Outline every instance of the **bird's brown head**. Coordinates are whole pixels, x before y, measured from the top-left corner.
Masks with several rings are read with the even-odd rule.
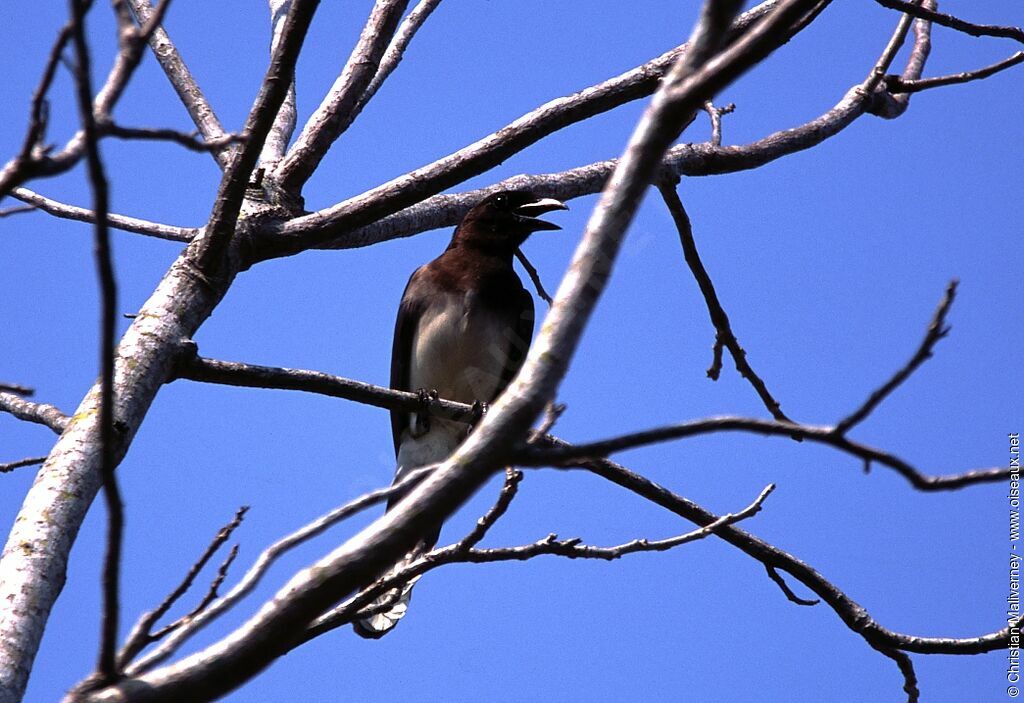
[[[538,218],[541,214],[553,211],[569,209],[565,204],[555,199],[538,196],[528,191],[500,191],[484,198],[468,212],[456,230],[451,246],[460,245],[510,255],[535,231],[562,229],[557,225]]]

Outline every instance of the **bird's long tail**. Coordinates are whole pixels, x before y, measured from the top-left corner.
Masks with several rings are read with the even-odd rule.
[[[420,577],[415,575],[401,587],[390,589],[369,604],[363,611],[371,614],[353,622],[353,629],[357,635],[370,639],[379,639],[393,629],[406,614],[413,587]],[[404,569],[429,550],[429,546],[421,542],[418,546],[409,552],[382,576],[388,578]]]

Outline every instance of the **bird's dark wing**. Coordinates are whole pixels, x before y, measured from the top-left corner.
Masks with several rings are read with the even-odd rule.
[[[393,390],[410,391],[415,390],[410,387],[410,367],[413,342],[423,313],[427,306],[427,299],[425,295],[423,277],[419,275],[424,268],[420,268],[411,276],[403,294],[396,319],[392,350],[390,386]],[[401,435],[408,426],[410,415],[408,411],[391,410],[391,417],[394,447],[397,457]]]
[[[514,311],[514,317],[510,322],[510,329],[512,333],[507,359],[495,397],[490,399],[492,403],[505,389],[518,372],[524,361],[532,339],[535,316],[533,299],[530,293],[520,287]]]

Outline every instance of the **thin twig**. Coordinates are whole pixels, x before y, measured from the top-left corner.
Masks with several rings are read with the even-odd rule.
[[[526,442],[533,443],[548,435],[567,408],[565,404],[550,402],[545,405],[543,420],[531,433]]]
[[[775,419],[784,422],[791,421],[782,411],[779,403],[768,390],[764,382],[752,368],[747,360],[745,351],[740,345],[732,330],[728,316],[720,302],[711,280],[699,256],[693,236],[691,222],[674,186],[670,182],[660,181],[657,187],[674,220],[682,246],[685,260],[698,284],[706,303],[711,320],[717,332],[715,342],[715,357],[708,373],[709,378],[716,379],[721,363],[720,346],[726,347],[733,358],[737,369],[754,389],[767,409]]]
[[[915,80],[908,80],[900,76],[890,75],[885,77],[884,84],[887,91],[894,94],[905,93],[914,93],[948,85],[961,84],[986,78],[995,74],[1024,62],[1024,51],[1020,51],[1003,60],[979,69],[952,74]]]
[[[18,384],[0,382],[0,392],[17,394],[21,396],[30,397],[34,395],[36,389]]]
[[[46,97],[55,76],[56,70],[71,35],[73,21],[70,21],[61,28],[49,54],[40,80],[33,92],[31,103],[28,128],[20,151],[17,157],[0,172],[0,186],[5,181],[9,183],[16,183],[24,179],[22,173],[32,168],[35,160],[47,150],[44,143],[48,122],[49,104]],[[0,199],[5,194],[4,189],[0,187]]]
[[[170,609],[177,601],[189,591],[195,579],[209,561],[227,540],[244,519],[249,506],[242,506],[236,512],[232,520],[221,528],[199,558],[190,568],[182,580],[157,607],[141,616],[133,627],[117,657],[119,669],[124,669],[145,646],[162,638],[163,629],[160,633],[152,633],[153,627]]]
[[[744,432],[766,436],[786,437],[830,446],[867,462],[875,462],[893,469],[902,476],[915,488],[925,491],[953,490],[976,484],[1006,481],[1009,475],[1009,468],[997,467],[972,470],[959,474],[934,476],[926,475],[904,460],[886,451],[850,440],[833,428],[761,419],[730,416],[722,416],[667,425],[594,442],[560,446],[522,443],[514,461],[521,466],[570,465],[593,458],[665,441],[726,432]]]
[[[4,209],[0,209],[0,218],[4,218],[19,214],[36,211],[37,207],[34,205],[22,205]]]
[[[914,670],[912,661],[908,654],[895,648],[885,647],[874,647],[881,653],[896,662],[904,681],[903,689],[907,695],[907,703],[919,703],[920,692],[917,685],[918,681]]]
[[[776,567],[770,564],[764,564],[769,577],[783,592],[788,600],[798,605],[805,606],[813,606],[820,603],[820,599],[805,599],[800,597],[795,594],[778,571]]]
[[[722,107],[716,107],[712,101],[706,101],[703,107],[705,111],[709,116],[711,123],[712,130],[711,139],[711,144],[716,147],[721,146],[722,136],[722,116],[733,112],[737,106],[732,102]]]
[[[489,530],[506,512],[517,493],[519,485],[523,478],[522,472],[509,467],[505,472],[505,478],[502,489],[496,502],[477,522],[472,531],[455,545],[455,552],[465,552],[476,546],[486,535]]]
[[[208,608],[180,626],[165,642],[144,657],[125,668],[128,676],[136,676],[152,668],[171,655],[186,641],[215,619],[235,605],[257,586],[272,564],[284,554],[316,537],[331,527],[362,511],[410,488],[418,483],[437,467],[432,464],[410,472],[399,481],[388,487],[379,489],[363,495],[307,524],[276,542],[264,550],[238,583],[223,597],[211,603]]]
[[[194,608],[185,615],[161,629],[153,634],[154,641],[161,639],[183,625],[193,620],[219,597],[219,589],[229,573],[230,567],[237,557],[240,545],[236,544],[231,547],[228,554],[219,567],[204,596]]]
[[[129,128],[109,121],[99,124],[99,133],[104,136],[110,136],[127,140],[144,140],[169,141],[195,152],[217,152],[227,145],[246,141],[243,134],[225,133],[217,137],[206,140],[197,138],[197,132],[187,133],[172,129],[162,128]]]
[[[101,293],[100,395],[99,404],[100,424],[99,449],[101,456],[101,472],[108,516],[107,540],[103,572],[103,607],[97,673],[105,683],[113,682],[119,675],[116,664],[116,651],[120,611],[119,588],[124,519],[124,511],[114,471],[116,465],[114,454],[114,366],[117,294],[109,237],[107,218],[109,207],[108,185],[98,147],[100,136],[93,109],[90,54],[85,35],[85,20],[88,7],[88,0],[71,0],[72,23],[72,38],[76,56],[75,78],[80,120],[85,137],[85,150],[96,215],[95,232],[95,257]]]
[[[956,295],[958,281],[954,278],[948,285],[944,295],[938,306],[928,327],[925,336],[917,350],[907,363],[901,368],[884,384],[870,394],[863,404],[835,425],[835,433],[842,435],[867,418],[883,400],[916,371],[925,361],[931,358],[935,345],[949,334],[950,329],[946,324],[946,318]]]
[[[523,266],[533,283],[538,296],[542,298],[547,303],[549,307],[552,305],[553,300],[544,287],[536,269],[523,252],[521,248],[517,248],[514,254]]]
[[[108,213],[108,225],[117,229],[171,241],[188,242],[199,233],[200,229],[178,227],[116,214]],[[30,204],[42,211],[59,218],[95,224],[97,214],[92,210],[71,205],[49,198],[26,188],[21,187],[13,190],[11,194],[13,197]]]
[[[0,464],[0,474],[11,472],[16,469],[24,467],[38,465],[44,463],[48,456],[39,456],[37,457],[31,457],[8,463]]]
[[[724,515],[693,531],[661,540],[636,539],[611,547],[601,547],[584,544],[580,538],[560,539],[553,533],[533,543],[514,547],[483,549],[464,549],[461,542],[431,551],[401,570],[382,579],[318,618],[310,625],[296,646],[368,613],[366,607],[383,593],[399,587],[411,579],[444,565],[455,563],[489,563],[505,561],[524,561],[544,555],[611,561],[633,553],[666,551],[687,543],[703,539],[732,524],[747,519],[759,512],[765,499],[775,488],[769,484],[751,504],[737,513]]]

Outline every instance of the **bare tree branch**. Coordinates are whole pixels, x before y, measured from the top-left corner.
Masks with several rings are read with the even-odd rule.
[[[117,214],[108,214],[108,224],[113,228],[166,240],[181,242],[188,242],[200,232],[199,228],[186,228],[163,224]],[[63,203],[44,196],[21,186],[10,193],[14,198],[30,204],[34,207],[55,217],[94,224],[96,220],[96,213],[92,210]]]
[[[47,456],[39,456],[37,457],[31,457],[7,463],[0,464],[0,474],[12,472],[15,469],[42,464],[47,460]]]
[[[65,48],[71,37],[72,24],[69,20],[62,28],[52,46],[40,80],[33,93],[31,102],[28,129],[19,154],[0,171],[0,200],[5,192],[6,184],[25,180],[25,172],[31,170],[36,160],[50,149],[44,143],[49,113],[49,104],[46,98]]]
[[[1009,469],[1000,467],[972,470],[959,474],[935,476],[926,475],[904,460],[888,452],[851,440],[836,432],[835,428],[731,416],[722,416],[667,425],[651,429],[621,435],[605,440],[579,444],[563,448],[523,447],[515,462],[528,466],[553,464],[565,466],[593,457],[603,457],[613,453],[669,440],[727,432],[744,432],[769,436],[780,436],[817,443],[833,447],[862,460],[868,465],[873,462],[892,468],[906,479],[917,489],[927,491],[952,490],[976,484],[1006,481],[1009,475]]]
[[[712,132],[710,141],[711,145],[717,147],[721,145],[722,135],[722,131],[721,127],[722,121],[722,116],[732,113],[736,107],[735,103],[730,103],[722,107],[717,107],[710,101],[706,101],[704,105],[704,109],[707,113],[711,122]]]
[[[455,545],[455,551],[461,553],[469,551],[482,541],[490,529],[506,512],[512,501],[517,494],[518,487],[523,477],[522,472],[511,468],[506,468],[505,480],[498,498],[494,505],[478,520],[472,531]]]
[[[19,384],[0,382],[0,392],[7,393],[11,393],[26,397],[30,397],[35,394],[35,390],[36,389]]]
[[[285,18],[278,45],[272,56],[258,94],[250,110],[243,131],[246,141],[233,155],[219,186],[213,210],[203,234],[197,241],[196,266],[206,276],[220,276],[225,253],[234,233],[248,183],[266,138],[293,82],[295,64],[319,0],[293,0]]]
[[[35,211],[37,208],[33,205],[23,205],[21,206],[17,206],[10,208],[0,209],[0,218],[4,218],[19,214],[22,214]]]
[[[559,448],[525,444],[518,449],[516,460],[530,466],[571,463],[590,456],[600,456],[653,443],[709,434],[735,431],[805,440],[833,447],[869,463],[876,462],[894,469],[920,490],[952,490],[974,484],[1005,480],[1009,473],[1007,468],[990,468],[943,476],[928,476],[893,454],[846,438],[837,428],[751,418],[725,416],[691,421],[624,435],[602,441]],[[472,405],[437,398],[425,407],[417,394],[395,390],[313,371],[261,366],[196,357],[182,361],[178,371],[179,378],[229,385],[304,391],[346,399],[383,408],[430,413],[453,419],[472,418]],[[871,405],[872,410],[886,396],[888,392]]]
[[[1024,51],[1020,51],[1003,60],[979,69],[941,76],[915,80],[902,78],[901,76],[889,75],[885,77],[884,85],[887,91],[894,94],[905,93],[914,93],[948,85],[960,84],[983,79],[1024,62]]]
[[[162,644],[144,657],[127,667],[126,674],[136,676],[151,669],[174,653],[182,644],[215,619],[233,607],[257,586],[272,564],[284,554],[318,536],[331,527],[360,512],[416,485],[435,469],[436,465],[429,465],[412,471],[400,481],[388,487],[375,490],[337,508],[279,540],[263,551],[239,582],[226,595],[210,604],[208,608],[183,624]]]
[[[1018,27],[977,24],[958,18],[952,15],[941,13],[927,7],[919,6],[905,0],[875,0],[882,6],[906,13],[920,19],[928,21],[977,37],[984,36],[1008,38],[1024,43],[1024,30]]]
[[[282,250],[281,238],[296,239],[295,248],[310,246],[333,249],[357,248],[457,224],[471,207],[487,195],[500,190],[517,189],[531,190],[537,194],[567,200],[600,192],[618,163],[618,159],[610,159],[556,173],[514,176],[487,187],[462,193],[438,195],[367,225],[349,229],[346,224],[344,203],[296,218],[280,225],[272,225],[260,232],[256,258],[270,258],[294,253],[290,244]],[[661,173],[685,176],[708,176],[754,169],[775,160],[813,147],[840,132],[865,113],[869,98],[859,85],[851,88],[833,108],[817,118],[798,127],[773,133],[755,142],[738,146],[715,147],[710,144],[681,144],[669,150],[662,162]],[[317,242],[310,241],[316,233]]]
[[[789,601],[802,606],[813,606],[820,603],[820,599],[803,599],[796,595],[788,585],[784,579],[778,572],[775,566],[769,564],[765,564],[766,571],[770,579],[779,586]]]
[[[887,657],[895,661],[904,679],[904,684],[903,689],[907,694],[907,703],[918,703],[920,693],[917,687],[917,679],[911,659],[906,653],[893,648],[880,647],[876,647],[877,650]]]
[[[890,43],[865,83],[866,89],[871,92],[873,99],[868,109],[871,114],[887,119],[894,119],[902,115],[909,106],[910,94],[893,95],[884,88],[884,76],[903,41],[910,22],[911,14],[903,14]],[[920,78],[931,49],[931,23],[920,19],[913,23],[915,40],[901,78],[912,81]],[[936,6],[935,0],[917,0],[921,8],[931,10]]]
[[[441,159],[330,208],[330,227],[302,228],[304,237],[291,237],[293,230],[285,228],[278,237],[264,239],[259,245],[272,251],[257,252],[257,258],[286,255],[327,242],[334,234],[364,226],[496,166],[511,156],[558,130],[652,93],[675,60],[688,51],[690,46],[684,44],[637,68],[573,95],[551,101],[526,114],[494,133]],[[768,0],[738,18],[728,30],[727,41],[739,36],[761,18],[774,14],[780,5],[779,0]],[[795,20],[780,43],[785,43],[800,27],[800,17]],[[826,6],[830,0],[821,0],[817,5]],[[586,192],[598,192],[601,184]],[[281,167],[287,167],[289,156]]]
[[[329,611],[312,623],[296,646],[347,623],[354,619],[368,614],[366,606],[388,591],[399,587],[411,579],[444,565],[455,563],[489,563],[505,561],[525,561],[542,555],[552,555],[575,559],[595,559],[611,561],[633,553],[666,551],[688,543],[706,538],[720,529],[753,516],[760,510],[765,499],[774,489],[774,485],[768,485],[750,505],[734,514],[727,514],[696,530],[661,540],[636,539],[612,547],[600,547],[583,544],[580,538],[559,539],[552,533],[534,543],[513,547],[481,549],[467,548],[463,545],[474,533],[457,543],[430,552],[398,572],[381,579],[344,603]]]
[[[158,25],[149,36],[148,42],[153,53],[197,128],[207,143],[215,143],[225,135],[225,131],[214,112],[164,28]],[[141,24],[148,24],[153,14],[153,8],[148,0],[128,0],[132,10]],[[233,147],[229,144],[225,144],[214,155],[221,167],[227,168]]]
[[[265,170],[272,170],[284,156],[296,124],[296,98],[295,75],[293,69],[288,90],[265,141],[258,161]],[[286,16],[290,9],[292,0],[268,0],[271,15],[272,39],[270,52],[272,57],[277,48],[284,33]]]
[[[17,395],[0,391],[0,411],[8,413],[19,419],[45,425],[58,434],[62,433],[69,422],[69,418],[61,411],[53,405],[37,403],[25,400]]]
[[[145,140],[170,141],[195,152],[216,152],[220,150],[226,145],[244,141],[244,136],[231,133],[225,133],[218,137],[209,141],[197,139],[195,133],[189,134],[176,130],[164,128],[132,128],[121,126],[109,120],[98,124],[98,135],[103,136],[111,136],[128,140]]]
[[[177,378],[227,385],[302,391],[346,399],[383,408],[416,412],[428,412],[439,417],[467,421],[475,417],[471,405],[440,399],[433,400],[425,406],[422,398],[416,393],[391,390],[387,388],[314,371],[263,366],[234,362],[229,362],[194,356],[182,358],[177,371]]]
[[[521,248],[517,248],[515,252],[516,257],[522,265],[533,283],[538,296],[542,298],[547,303],[549,307],[552,305],[553,301],[550,295],[545,289],[536,269],[523,252]]]
[[[866,419],[877,407],[880,403],[917,370],[927,359],[931,358],[935,345],[949,334],[950,329],[946,324],[946,318],[956,295],[958,282],[955,278],[948,285],[944,295],[927,329],[925,336],[917,350],[908,362],[901,368],[884,384],[872,393],[859,408],[836,424],[835,430],[836,434],[845,434],[852,428]]]
[[[352,110],[349,119],[350,123],[356,118],[373,97],[402,60],[405,51],[415,35],[433,12],[440,5],[441,0],[420,0],[399,26],[382,58],[375,74]]]
[[[717,381],[717,370],[716,366],[720,366],[720,348],[725,345],[733,358],[737,369],[755,390],[765,406],[775,419],[784,422],[790,422],[789,418],[782,412],[779,402],[771,395],[762,379],[753,370],[746,358],[746,352],[740,345],[733,331],[727,314],[719,301],[712,282],[699,257],[692,232],[691,222],[673,184],[663,181],[658,184],[658,189],[671,214],[679,234],[686,262],[698,285],[705,300],[712,323],[716,330],[715,347],[716,351],[715,360],[708,372],[710,378]]]
[[[763,564],[788,573],[822,599],[843,621],[851,630],[861,636],[871,645],[924,654],[978,654],[1005,648],[1009,640],[1009,627],[977,637],[965,638],[922,637],[903,634],[887,629],[875,621],[866,610],[809,565],[788,553],[735,526],[725,526],[716,531],[716,535]],[[710,525],[717,517],[697,504],[609,460],[599,459],[580,462],[578,466],[606,479],[698,525]],[[1019,626],[1020,622],[1016,620],[1012,625]],[[556,440],[556,444],[565,445]]]
[[[328,94],[303,128],[294,145],[281,163],[274,176],[284,190],[298,193],[320,163],[330,147],[354,119],[357,105],[374,76],[409,0],[376,0],[368,20],[344,68]]]
[[[188,592],[196,578],[205,566],[242,522],[249,506],[242,506],[236,512],[232,520],[221,528],[196,562],[190,568],[181,582],[157,607],[141,616],[133,627],[117,656],[118,670],[123,670],[145,647],[166,635],[165,628],[157,633],[153,633],[153,628],[178,600]],[[205,597],[198,607],[185,617],[192,620],[209,602]],[[211,591],[215,593],[223,577],[215,580]]]
[[[72,26],[72,41],[76,55],[75,78],[79,114],[85,139],[85,151],[96,216],[94,249],[101,296],[99,432],[100,471],[103,478],[103,493],[106,500],[108,528],[102,581],[103,591],[103,604],[97,672],[103,684],[117,680],[116,651],[120,612],[120,564],[124,525],[124,510],[115,474],[116,460],[114,454],[114,367],[117,295],[107,220],[109,205],[108,185],[98,146],[100,135],[93,109],[91,77],[91,58],[85,36],[85,23],[89,0],[71,0]]]
[[[139,28],[119,28],[119,51],[105,83],[93,100],[93,116],[98,123],[108,118],[139,63],[145,42],[160,22],[169,2],[165,0],[152,15],[151,20]],[[59,152],[53,153],[48,150],[34,149],[29,158],[15,157],[0,169],[0,200],[13,189],[31,178],[53,176],[65,172],[77,164],[86,155],[86,136],[84,130],[79,130]],[[40,102],[34,105],[29,137],[38,141],[42,134],[41,130],[33,134],[39,124],[45,125],[45,118],[36,112],[37,107],[41,107],[55,66],[48,63],[40,89]],[[68,39],[63,37],[63,29],[50,59],[56,61],[60,59],[60,52]],[[65,28],[69,31],[70,24]]]

